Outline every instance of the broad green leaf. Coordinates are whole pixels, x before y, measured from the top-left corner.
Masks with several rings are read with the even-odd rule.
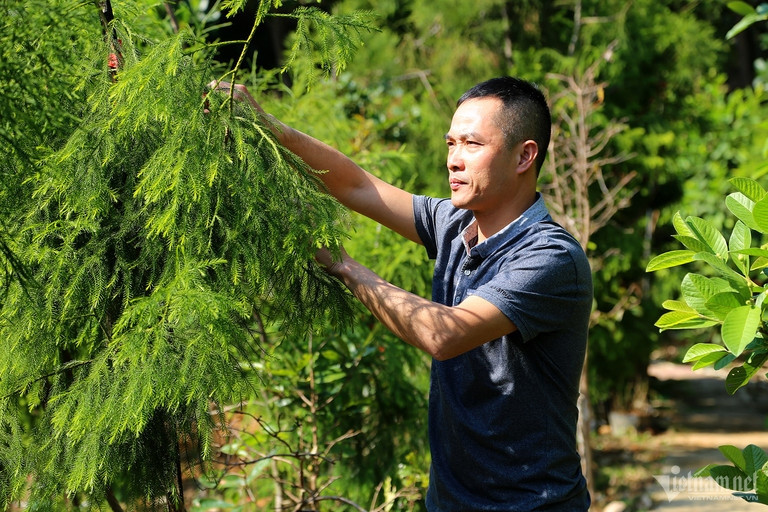
[[[766,197],[756,202],[753,211],[754,220],[758,227],[758,231],[764,233],[768,233],[768,197]]]
[[[710,468],[710,476],[721,486],[734,491],[745,491],[744,487],[744,483],[748,477],[751,482],[751,475],[749,478],[740,468],[732,466],[721,465]]]
[[[757,473],[756,479],[755,490],[758,497],[758,502],[762,504],[768,504],[768,472],[766,469],[766,464]]]
[[[726,349],[720,345],[709,343],[697,343],[688,349],[683,359],[684,363],[695,361],[708,354],[719,352],[726,352]]]
[[[749,475],[752,475],[762,469],[768,460],[768,455],[763,449],[753,444],[751,444],[742,450],[743,457],[744,455],[745,465],[744,472]]]
[[[705,261],[722,275],[733,289],[737,291],[741,295],[747,297],[751,295],[745,276],[737,272],[724,261],[715,255],[708,253],[697,253],[694,257],[695,260]]]
[[[340,354],[335,350],[325,350],[321,352],[321,356],[328,361],[333,363],[341,361],[342,358]]]
[[[688,313],[677,311],[674,311],[663,314],[654,325],[662,330],[677,329],[694,329],[710,327],[719,323],[718,321],[704,318],[694,313]]]
[[[218,484],[218,479],[214,479],[211,475],[204,474],[197,478],[197,483],[202,487],[206,489],[215,489]]]
[[[741,354],[746,347],[754,338],[760,323],[761,310],[751,306],[743,306],[733,310],[727,315],[723,323],[721,331],[723,342],[730,352],[737,356]]]
[[[694,237],[694,233],[682,217],[679,211],[674,214],[672,222],[674,227],[676,231],[679,236],[683,236]]]
[[[673,238],[680,242],[683,246],[692,251],[697,252],[712,252],[709,246],[694,236],[690,236],[674,235]]]
[[[722,445],[717,448],[732,464],[741,471],[744,472],[746,471],[746,463],[744,455],[741,449],[735,446],[731,445]],[[743,490],[741,489],[733,489],[736,490]]]
[[[670,329],[681,324],[691,322],[701,318],[698,313],[693,313],[677,311],[673,311],[662,314],[655,324],[655,325],[661,329]],[[678,328],[688,328],[684,326]]]
[[[235,507],[236,505],[232,503],[216,499],[207,499],[201,499],[197,505],[192,509],[196,512],[203,512],[211,510],[231,509]]]
[[[747,372],[743,366],[739,366],[731,369],[726,378],[725,386],[728,393],[732,395],[739,389],[748,383],[749,379]]]
[[[225,444],[220,449],[221,452],[228,455],[238,455],[245,458],[248,454],[242,444],[238,442],[233,443]]]
[[[762,15],[755,13],[745,16],[726,33],[726,39],[730,39],[734,37],[746,29],[753,24],[762,21],[768,20],[768,15],[764,14]]]
[[[720,370],[726,367],[732,363],[732,362],[738,358],[732,354],[728,353],[728,354],[716,362],[713,366],[715,370]]]
[[[328,384],[342,380],[346,378],[347,374],[343,372],[329,372],[321,375],[317,378],[319,383],[324,384]]]
[[[673,311],[679,311],[691,313],[695,313],[697,312],[686,303],[682,301],[674,300],[667,300],[662,303],[662,307],[668,310]]]
[[[714,365],[724,358],[732,355],[727,352],[715,352],[706,355],[702,357],[692,366],[692,370],[697,370],[706,367]]]
[[[759,371],[761,370],[762,366],[768,358],[768,354],[762,353],[758,354],[754,354],[749,358],[748,362],[741,366],[732,369],[726,378],[726,389],[729,394],[733,394],[739,389],[748,383],[751,378]]]
[[[245,479],[242,477],[237,475],[231,474],[223,477],[219,483],[219,487],[225,489],[239,489],[245,487]]]
[[[699,217],[691,217],[686,218],[686,222],[694,232],[695,236],[702,242],[706,244],[713,253],[723,258],[727,257],[727,253],[728,249],[726,241],[722,234],[716,229],[712,223]]]
[[[749,258],[744,255],[740,255],[734,256],[733,251],[736,251],[750,248],[751,244],[751,230],[741,221],[737,221],[732,231],[728,244],[730,256],[741,272],[746,275],[749,271]]]
[[[751,271],[762,269],[768,267],[768,257],[758,257],[752,264],[750,268]]]
[[[263,473],[270,465],[271,459],[265,457],[252,464],[252,467],[249,472],[245,479],[246,485],[250,485],[254,479]]]
[[[727,3],[727,7],[734,12],[742,16],[745,16],[756,12],[754,7],[742,1],[733,1]]]
[[[738,294],[731,292],[723,292],[713,295],[706,303],[706,307],[711,311],[717,315],[718,319],[723,320],[731,310],[745,305],[744,301],[740,300],[740,296]]]
[[[728,195],[725,200],[727,208],[740,220],[751,229],[758,230],[758,227],[754,220],[753,212],[754,205],[755,203],[743,194],[739,192]]]
[[[730,251],[746,249],[750,248],[751,244],[751,232],[747,226],[741,221],[737,221],[732,231],[728,246]]]
[[[731,291],[731,287],[725,280],[705,277],[699,274],[689,273],[683,279],[681,286],[681,290],[684,301],[701,315],[712,318],[717,317],[714,313],[706,307],[707,301],[711,299],[715,294],[725,292]]]
[[[768,249],[762,248],[749,248],[733,251],[732,252],[736,254],[768,258]]]
[[[690,250],[676,250],[663,253],[651,259],[646,268],[646,272],[652,272],[658,270],[686,264],[693,261],[694,251]]]
[[[743,177],[736,177],[729,180],[732,186],[733,186],[751,200],[755,202],[762,200],[766,195],[767,193],[763,187],[754,179]]]

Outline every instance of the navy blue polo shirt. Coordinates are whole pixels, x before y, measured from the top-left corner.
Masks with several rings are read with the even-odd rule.
[[[519,329],[446,361],[432,360],[429,406],[429,435],[432,459],[426,505],[429,512],[516,511],[587,511],[590,504],[577,450],[576,433],[579,381],[585,353],[592,298],[591,272],[586,256],[575,238],[551,219],[541,196],[520,218],[478,245],[473,213],[453,207],[450,200],[416,196],[413,201],[417,230],[430,258],[434,258],[433,301],[454,306],[472,294],[494,303]]]

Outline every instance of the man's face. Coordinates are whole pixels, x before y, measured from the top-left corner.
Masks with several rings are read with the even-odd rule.
[[[495,120],[497,114],[502,107],[502,102],[497,98],[480,98],[465,101],[457,109],[453,117],[450,129],[445,138],[448,148],[447,166],[449,171],[449,182],[451,190],[451,200],[454,206],[472,210],[478,213],[495,210],[510,199],[515,192],[517,175],[515,171],[521,145],[508,149],[501,129]]]

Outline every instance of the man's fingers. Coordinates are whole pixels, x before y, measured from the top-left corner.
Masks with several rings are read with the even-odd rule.
[[[260,105],[252,96],[245,85],[241,84],[234,84],[234,92],[232,92],[233,86],[230,82],[213,80],[207,86],[212,90],[217,90],[228,93],[231,93],[234,99],[238,101],[247,101],[257,110],[262,113],[266,113]]]

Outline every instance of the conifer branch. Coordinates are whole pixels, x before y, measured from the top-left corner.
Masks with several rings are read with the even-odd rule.
[[[253,40],[257,28],[260,24],[261,20],[257,17],[254,21],[250,32],[244,44],[239,57],[235,65],[231,71],[232,76],[235,77],[237,72],[240,68],[248,50]],[[233,86],[230,90],[230,97],[233,98],[234,96],[235,89]]]
[[[232,76],[232,85],[229,92],[229,110],[231,115],[234,111],[234,95],[236,90],[235,86],[236,84],[235,80],[237,73],[241,66],[253,40],[257,28],[261,22],[261,16],[256,16],[248,36],[245,40],[237,42],[242,42],[243,46],[237,61],[234,67],[226,73],[219,79],[215,81],[213,88],[215,90],[220,82],[226,81],[228,77]],[[235,41],[230,41],[225,44],[232,44]],[[210,47],[215,47],[213,43]]]
[[[76,368],[89,365],[93,363],[93,360],[87,360],[83,361],[70,361],[53,371],[46,374],[40,375],[32,379],[25,382],[12,392],[3,396],[2,399],[7,399],[20,393],[23,393],[33,385],[39,382],[44,381],[50,378],[70,371]]]

